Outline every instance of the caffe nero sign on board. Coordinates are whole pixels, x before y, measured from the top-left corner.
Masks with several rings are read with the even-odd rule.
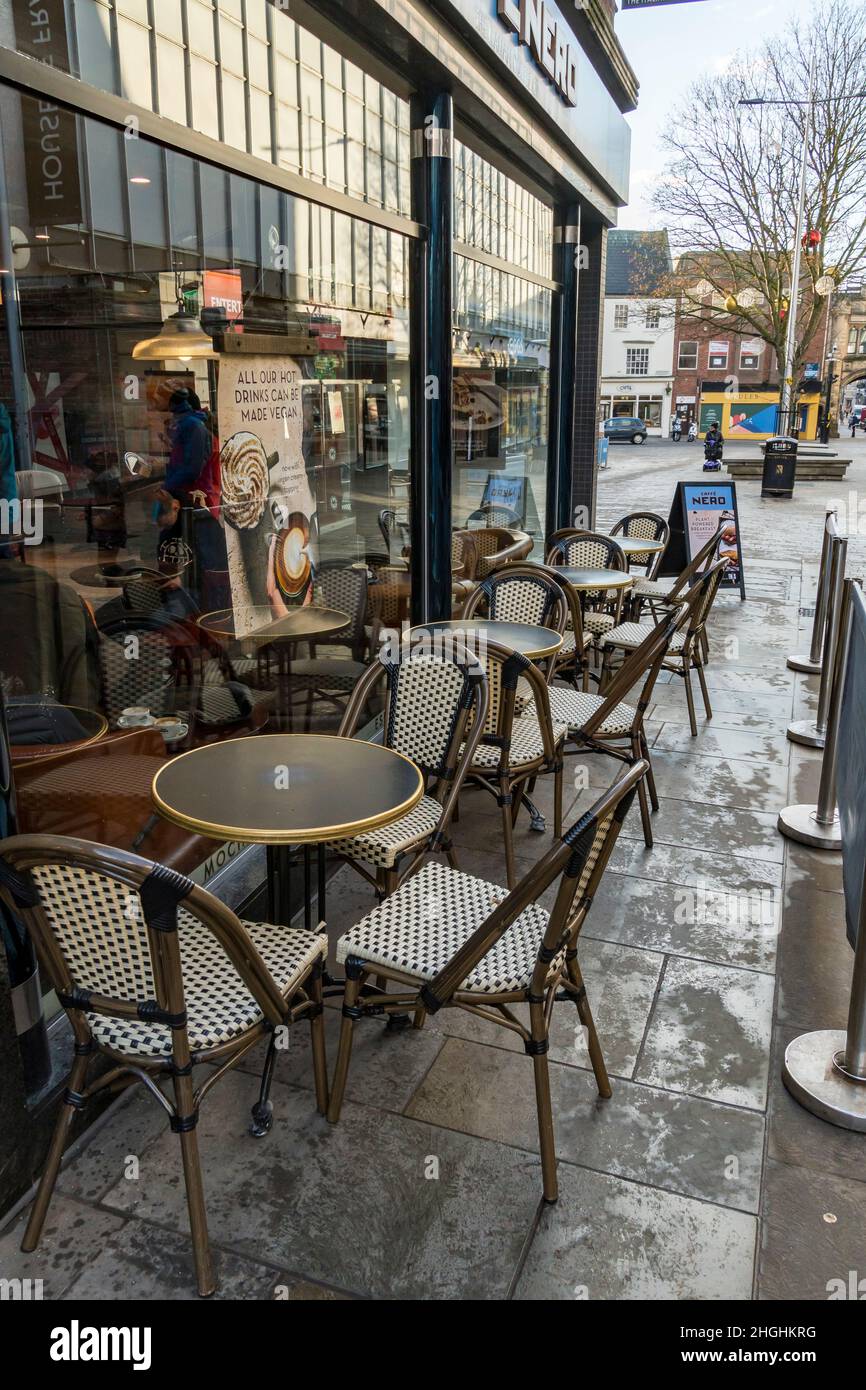
[[[571,30],[565,22],[556,7],[545,0],[497,0],[497,16],[505,27],[518,35],[520,43],[528,48],[536,64],[552,83],[566,104],[571,107],[577,106],[578,66],[577,47]]]

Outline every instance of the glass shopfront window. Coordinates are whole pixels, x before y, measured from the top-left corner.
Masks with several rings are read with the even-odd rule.
[[[0,677],[10,728],[21,830],[71,834],[127,848],[189,871],[216,847],[151,817],[150,783],[164,758],[200,742],[262,730],[334,729],[379,628],[408,616],[410,576],[404,551],[409,512],[408,250],[405,238],[115,130],[4,89],[0,91],[5,190],[11,244],[0,248],[3,302],[0,336],[0,606]],[[51,167],[32,152],[51,121]],[[304,616],[305,640],[292,637]]]
[[[6,21],[0,13],[0,43],[47,62],[97,87],[295,173],[360,200],[408,216],[410,204],[410,132],[408,104],[294,21],[290,6],[266,0],[102,0],[45,0],[39,5],[16,4]]]
[[[455,441],[451,520],[455,529],[496,526],[526,531],[543,551],[548,457],[551,290],[521,276],[520,271],[547,277],[551,270],[553,211],[508,177],[459,143],[455,155],[456,240],[514,264],[513,272],[460,253],[455,258],[453,429]]]

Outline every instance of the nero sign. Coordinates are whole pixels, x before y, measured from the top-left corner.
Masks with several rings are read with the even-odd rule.
[[[497,14],[502,24],[517,34],[521,43],[529,48],[535,62],[555,86],[567,105],[574,107],[577,103],[577,52],[570,30],[554,5],[544,0],[497,0]]]

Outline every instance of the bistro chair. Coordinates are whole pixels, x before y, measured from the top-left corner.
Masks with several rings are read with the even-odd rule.
[[[530,554],[533,544],[531,537],[525,534],[494,526],[481,526],[471,531],[478,555],[476,577],[480,580],[496,569],[506,564],[523,560]]]
[[[554,569],[559,565],[579,568],[628,570],[625,554],[614,540],[600,533],[567,528],[553,533],[550,538],[546,564]],[[622,615],[623,591],[618,591],[614,597],[614,612],[608,612],[607,593],[603,590],[586,591],[581,595],[582,629],[585,637],[597,642],[600,637],[616,625]]]
[[[670,524],[659,515],[647,512],[635,512],[623,517],[611,529],[611,536],[621,535],[629,539],[641,539],[660,542],[666,547],[670,534]],[[647,579],[653,579],[657,573],[663,559],[664,551],[655,552],[638,552],[628,557],[629,567],[636,566],[644,568]]]
[[[689,595],[687,626],[674,632],[665,655],[664,668],[682,677],[685,685],[691,734],[695,738],[698,732],[691,678],[692,669],[697,673],[707,720],[713,717],[704,670],[706,662],[704,636],[707,623],[727,562],[719,559],[694,585]],[[650,629],[642,624],[627,622],[613,629],[601,639],[604,650],[602,670],[602,691],[610,671],[612,654],[615,650],[630,651],[640,647]]]
[[[508,886],[513,888],[515,880],[513,832],[526,787],[541,773],[553,772],[555,781],[555,834],[560,835],[562,814],[562,751],[566,727],[551,720],[547,679],[538,666],[521,654],[507,649],[488,639],[483,645],[488,688],[488,703],[485,726],[469,761],[468,776],[495,798],[501,810]],[[518,689],[520,693],[520,712],[518,718]]]
[[[316,643],[310,641],[308,658],[291,659],[288,674],[290,699],[303,692],[307,694],[306,723],[310,726],[314,699],[324,700],[343,712],[346,699],[366,670],[367,635],[365,627],[368,599],[368,575],[365,565],[326,565],[317,574],[313,582],[313,604],[347,613],[350,617],[346,627],[328,638],[325,644],[327,653],[319,656]]]
[[[691,562],[675,577],[650,579],[645,577],[636,578],[630,594],[630,617],[639,622],[643,604],[648,603],[653,613],[657,617],[657,606],[661,607],[674,605],[680,601],[700,572],[714,555],[723,532],[721,525],[714,535],[710,537]]]
[[[370,1014],[415,1010],[416,1027],[441,1008],[456,1008],[518,1034],[533,1065],[545,1202],[555,1202],[558,1196],[555,1146],[548,1066],[550,1018],[559,1002],[574,1004],[580,1024],[586,1029],[589,1054],[600,1097],[610,1098],[611,1087],[578,960],[577,941],[646,765],[642,760],[619,775],[617,780],[511,891],[433,862],[401,886],[398,891],[343,935],[337,946],[337,959],[345,966],[346,986],[341,1032],[328,1113],[330,1122],[338,1121],[346,1084],[356,1020]],[[558,888],[550,913],[539,905],[539,899],[558,879]],[[512,1009],[528,1005],[528,1026]],[[366,983],[371,975],[382,981],[375,989]],[[385,993],[388,980],[398,986],[396,993]]]
[[[556,634],[563,635],[570,610],[567,598],[553,571],[543,566],[517,563],[509,564],[492,573],[479,583],[465,604],[461,616],[467,620],[476,615],[481,607],[486,608],[486,616],[491,620],[548,627]]]
[[[384,745],[407,756],[422,770],[427,786],[421,801],[399,820],[351,838],[332,841],[327,847],[345,860],[384,897],[393,892],[429,854],[441,851],[456,868],[456,857],[448,834],[453,813],[485,724],[488,697],[486,677],[476,659],[455,643],[448,652],[403,646],[395,660],[382,653],[357,684],[340,727],[340,737],[354,737],[365,708],[384,676],[386,687],[382,740]]]
[[[401,517],[394,508],[382,508],[378,514],[378,525],[385,544],[387,559],[393,558],[392,551],[395,546],[399,552],[410,543],[410,526],[408,521],[405,517]]]
[[[471,513],[466,520],[466,527],[471,529],[495,527],[509,529],[521,529],[524,523],[522,517],[512,509],[500,503],[485,503]]]
[[[163,1109],[180,1141],[198,1291],[203,1297],[215,1292],[196,1130],[201,1102],[211,1087],[267,1035],[270,1039],[259,1101],[254,1108],[254,1133],[265,1133],[270,1123],[269,1091],[279,1029],[305,1018],[310,1022],[317,1107],[324,1114],[328,1105],[321,974],[328,947],[326,937],[300,929],[243,922],[214,896],[173,870],[123,851],[75,839],[34,834],[0,841],[0,893],[9,909],[20,916],[34,940],[40,964],[68,1015],[75,1038],[75,1054],[44,1170],[21,1247],[30,1253],[38,1246],[72,1120],[92,1095],[140,1082]],[[200,1086],[193,1087],[193,1067],[214,1062]],[[87,1084],[87,1075],[98,1055],[110,1063]],[[170,1080],[170,1095],[158,1082]]]
[[[659,805],[644,722],[655,684],[671,642],[689,620],[690,612],[702,598],[696,586],[685,605],[669,612],[654,628],[647,627],[641,644],[631,652],[601,695],[552,685],[549,692],[552,718],[567,725],[566,752],[599,752],[626,762],[646,761],[646,778],[637,785],[645,846],[653,848],[650,808],[657,812]],[[629,703],[629,696],[638,682],[642,682],[637,700]]]

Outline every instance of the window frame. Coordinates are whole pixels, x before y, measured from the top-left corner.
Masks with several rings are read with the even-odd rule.
[[[649,376],[649,365],[650,348],[647,346],[626,346],[626,359],[625,376]],[[630,359],[639,354],[644,364],[642,369],[632,363],[630,366]]]
[[[678,370],[693,371],[697,371],[698,366],[699,346],[699,340],[680,340],[678,347]],[[683,355],[684,349],[694,346],[694,362],[683,363]]]

